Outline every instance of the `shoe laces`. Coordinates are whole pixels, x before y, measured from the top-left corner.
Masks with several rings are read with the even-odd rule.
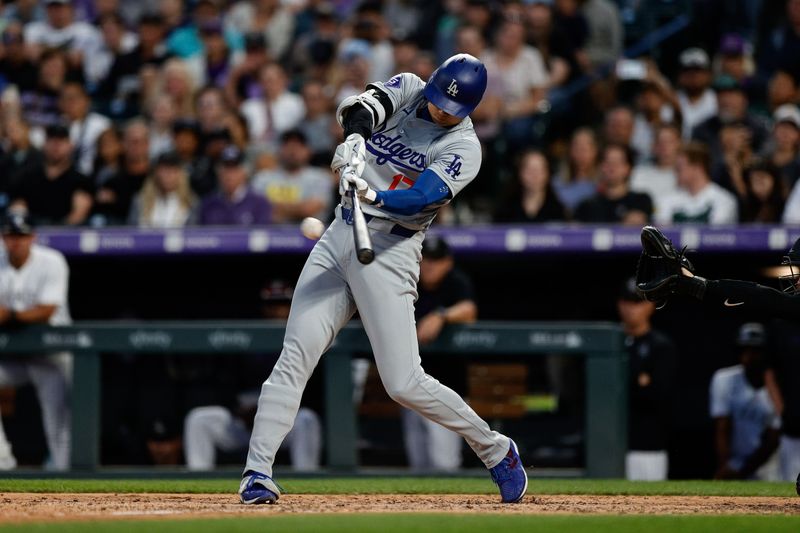
[[[494,482],[499,485],[510,479],[519,462],[519,458],[510,450],[505,458],[498,465],[491,469],[491,476]]]

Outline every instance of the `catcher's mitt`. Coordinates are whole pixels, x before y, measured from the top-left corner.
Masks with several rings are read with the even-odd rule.
[[[665,305],[670,295],[674,293],[677,285],[682,275],[682,267],[693,273],[694,267],[685,255],[685,246],[679,253],[674,247],[669,239],[659,230],[652,226],[644,226],[641,232],[641,240],[643,249],[637,266],[636,281],[637,290],[644,299],[656,303],[659,308]]]

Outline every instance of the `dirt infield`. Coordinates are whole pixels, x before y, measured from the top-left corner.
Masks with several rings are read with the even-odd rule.
[[[763,497],[681,496],[607,496],[561,495],[528,496],[520,505],[500,505],[494,496],[452,495],[286,495],[275,505],[247,506],[239,504],[236,495],[205,494],[64,494],[1,493],[0,498],[0,523],[43,522],[70,520],[127,518],[197,518],[201,517],[313,513],[422,512],[558,514],[699,514],[710,515],[733,514],[783,514],[800,515],[800,498]]]

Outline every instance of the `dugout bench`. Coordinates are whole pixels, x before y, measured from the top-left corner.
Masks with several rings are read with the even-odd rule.
[[[189,354],[277,353],[282,347],[284,327],[280,322],[232,321],[208,322],[83,322],[67,327],[32,327],[12,332],[0,330],[0,353],[29,354],[66,350],[75,354],[72,398],[72,470],[95,471],[99,465],[101,389],[100,362],[103,353],[162,353]],[[627,357],[622,345],[622,334],[618,325],[608,323],[480,322],[472,325],[449,326],[436,342],[426,347],[423,352],[470,358],[489,355],[521,357],[555,353],[586,358],[586,475],[595,478],[624,477],[624,461],[627,448]],[[322,360],[322,368],[326,408],[325,441],[328,469],[352,472],[357,469],[357,420],[352,398],[351,356],[358,353],[371,352],[367,337],[359,324],[353,323],[344,328]]]

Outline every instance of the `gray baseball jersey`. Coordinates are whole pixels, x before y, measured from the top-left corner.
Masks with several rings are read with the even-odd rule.
[[[445,128],[417,116],[417,111],[426,101],[423,94],[424,82],[414,74],[405,73],[394,76],[388,82],[378,82],[370,84],[386,93],[392,102],[394,113],[378,126],[366,143],[367,163],[362,176],[372,188],[378,191],[410,188],[424,169],[432,169],[449,188],[452,198],[476,177],[481,164],[481,147],[470,118],[466,118],[453,127]],[[373,206],[363,205],[363,211],[372,215],[390,219],[408,228],[420,230],[429,228],[439,209],[451,200],[447,200],[426,207],[419,213],[406,216],[395,214]]]
[[[304,387],[322,355],[331,345],[338,332],[358,309],[370,342],[381,379],[389,395],[398,402],[463,437],[488,468],[499,464],[509,451],[510,439],[489,427],[456,393],[425,373],[421,365],[414,316],[414,306],[424,230],[402,237],[370,221],[370,231],[376,259],[367,266],[357,261],[352,228],[342,218],[341,210],[337,208],[337,217],[311,251],[298,281],[293,298],[282,352],[271,374],[262,387],[245,469],[271,475],[276,452],[293,425]],[[453,196],[475,177],[480,164],[480,148],[469,118],[450,128],[443,128],[417,117],[417,110],[424,102],[422,81],[413,74],[401,74],[382,84],[374,84],[390,96],[395,112],[379,125],[367,143],[367,162],[362,177],[375,189],[388,190],[411,186],[424,169],[432,169],[448,185]],[[410,216],[399,216],[371,206],[364,206],[364,211],[412,229],[425,230],[431,223],[443,202]]]

